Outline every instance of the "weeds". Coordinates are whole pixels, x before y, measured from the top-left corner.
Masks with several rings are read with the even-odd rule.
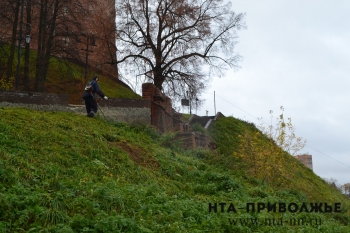
[[[0,90],[11,90],[13,87],[14,79],[15,81],[14,77],[12,77],[8,80],[7,80],[4,78],[0,79]]]
[[[98,119],[91,121],[85,117],[67,113],[38,112],[26,109],[8,108],[1,108],[0,137],[0,232],[233,232],[249,232],[254,229],[261,232],[287,232],[285,228],[262,227],[253,229],[247,226],[231,226],[227,219],[233,216],[227,213],[208,213],[208,202],[234,202],[241,206],[249,202],[306,202],[315,200],[322,202],[341,201],[345,212],[335,216],[316,214],[325,222],[320,232],[330,232],[334,230],[345,232],[350,229],[345,224],[349,217],[347,210],[348,203],[325,183],[301,166],[293,165],[293,172],[297,172],[301,175],[285,176],[291,183],[287,186],[281,185],[277,187],[269,182],[261,183],[261,179],[250,172],[244,170],[247,164],[251,165],[243,151],[249,148],[239,148],[240,139],[236,137],[247,130],[256,130],[252,125],[248,125],[233,118],[220,120],[217,127],[225,129],[221,135],[213,135],[219,146],[219,151],[193,150],[185,151],[171,144],[173,134],[160,135],[151,128],[143,126],[131,126],[124,124],[110,124]],[[265,145],[268,140],[252,135],[254,143]],[[236,213],[235,217],[255,217],[257,213]],[[291,162],[287,159],[281,165],[288,173],[292,170],[284,164]],[[234,151],[242,153],[238,159],[232,156]],[[295,226],[293,230],[302,231],[303,227]],[[310,233],[317,228],[307,228]],[[213,129],[212,133],[219,132],[218,128]]]

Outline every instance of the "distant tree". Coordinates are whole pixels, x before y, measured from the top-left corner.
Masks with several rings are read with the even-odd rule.
[[[341,188],[344,194],[350,197],[350,182],[348,183],[346,183],[341,186]]]
[[[270,111],[271,119],[271,124],[266,127],[264,122],[263,122],[261,117],[260,119],[260,123],[258,127],[261,131],[271,139],[281,148],[285,151],[292,155],[296,155],[296,153],[303,149],[307,141],[301,137],[297,137],[295,133],[295,127],[292,123],[291,118],[287,118],[287,122],[284,118],[283,111],[284,113],[284,108],[282,105],[279,109],[283,112],[279,116],[275,125],[274,126],[272,122],[273,116],[273,110]]]
[[[324,180],[332,187],[337,190],[341,192],[341,187],[338,183],[337,179],[330,177],[332,178],[323,178],[323,180]]]
[[[241,57],[234,52],[234,47],[237,41],[237,30],[245,27],[244,14],[234,12],[230,2],[222,0],[209,0],[205,1],[191,0],[121,0],[116,2],[117,42],[117,64],[124,65],[125,69],[119,68],[119,73],[132,73],[139,78],[152,81],[159,89],[172,96],[186,96],[187,91],[196,92],[197,96],[203,91],[207,84],[207,79],[212,75],[221,76],[224,69],[228,67],[236,67]]]
[[[205,100],[199,98],[200,94],[200,89],[191,89],[188,91],[184,94],[184,99],[188,100],[189,102],[189,106],[186,107],[189,109],[190,114],[192,114],[197,110],[201,108],[204,104]],[[184,107],[183,105],[182,107]]]

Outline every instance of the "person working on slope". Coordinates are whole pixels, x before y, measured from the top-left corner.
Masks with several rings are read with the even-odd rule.
[[[106,100],[108,100],[108,97],[104,95],[104,94],[100,89],[98,84],[99,80],[99,78],[98,76],[94,76],[92,80],[86,85],[85,90],[83,96],[85,103],[87,114],[88,117],[93,117],[95,113],[96,114],[98,110],[98,106],[96,100],[96,93],[102,98]]]

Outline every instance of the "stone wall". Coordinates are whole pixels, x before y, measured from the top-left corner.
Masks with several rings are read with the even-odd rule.
[[[98,102],[100,109],[98,112],[102,118],[106,117],[107,120],[111,122],[122,122],[136,124],[154,125],[160,132],[179,131],[183,131],[182,120],[181,121],[182,115],[173,111],[171,100],[157,89],[153,84],[148,83],[143,86],[143,99],[110,99],[107,101],[102,100]],[[11,107],[20,107],[29,108],[37,110],[50,111],[60,111],[73,112],[79,114],[86,115],[85,105],[68,105],[68,96],[59,94],[38,93],[30,92],[0,91],[0,106]]]
[[[147,100],[123,99],[110,99],[107,101],[102,101],[98,102],[100,109],[100,113],[106,117],[108,121],[119,122],[124,122],[134,124],[142,124],[151,125],[151,114],[150,110],[151,106],[151,101]],[[85,112],[85,106],[84,109]]]
[[[40,111],[58,111],[69,112],[73,112],[70,106],[58,105],[51,105],[33,104],[14,103],[8,102],[1,102],[0,100],[0,107],[15,107],[26,108],[35,110]]]
[[[67,106],[68,104],[68,97],[67,95],[57,94],[39,93],[35,92],[26,92],[6,91],[0,91],[0,102],[17,103],[25,104],[44,105],[54,105]]]
[[[102,107],[101,104],[97,114],[98,115],[102,118],[106,117],[107,122],[120,122],[132,124],[140,124],[151,125],[151,119],[150,112],[149,108],[127,107],[116,107],[106,106]],[[85,106],[81,105],[70,105],[69,107],[69,111],[79,114],[83,115],[87,115],[86,114]]]

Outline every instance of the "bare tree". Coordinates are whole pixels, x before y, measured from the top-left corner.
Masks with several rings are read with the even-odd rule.
[[[87,70],[92,66],[100,71],[104,71],[104,65],[108,64],[115,63],[115,29],[115,13],[114,8],[109,8],[106,6],[114,6],[114,0],[106,0],[102,1],[92,0],[87,1],[79,0],[72,1],[62,0],[41,0],[41,7],[38,40],[38,54],[36,80],[36,87],[38,91],[42,91],[44,86],[50,56],[55,56],[64,59],[73,60],[85,65],[85,78],[87,75]],[[90,54],[94,57],[88,62]],[[94,53],[98,48],[98,53]]]
[[[1,1],[0,4],[0,14],[1,28],[1,32],[3,35],[2,41],[6,43],[10,43],[10,49],[9,53],[7,57],[7,62],[6,81],[8,82],[13,76],[13,67],[15,55],[15,51],[17,36],[17,30],[19,17],[20,1],[10,0],[8,1]]]
[[[213,74],[220,77],[224,69],[228,67],[235,68],[241,57],[234,52],[234,47],[237,37],[237,30],[245,27],[244,14],[232,12],[231,4],[223,0],[121,0],[116,2],[117,30],[117,63],[120,64],[119,73],[134,72],[137,77],[145,78],[152,81],[158,88],[173,96],[185,97],[187,91],[195,92],[197,97],[206,87],[206,80]]]
[[[88,12],[87,8],[84,8],[82,3],[79,1],[55,0],[40,0],[38,7],[40,9],[39,14],[38,27],[37,42],[38,40],[35,81],[35,90],[40,92],[44,91],[44,87],[48,70],[51,55],[56,55],[63,58],[78,56],[78,51],[72,48],[76,47],[73,38],[77,38],[82,35],[81,31],[82,25],[82,19],[87,18]]]
[[[98,44],[99,48],[97,56],[92,53],[95,62],[93,67],[103,71],[102,67],[108,69],[111,63],[115,63],[115,21],[115,9],[107,6],[114,6],[114,0],[105,0],[101,1],[93,0],[76,0],[72,1],[66,0],[29,0],[25,1],[13,0],[0,1],[0,39],[6,44],[12,45],[10,51],[4,49],[7,61],[6,71],[7,81],[13,76],[13,67],[15,56],[15,47],[17,39],[22,38],[24,31],[20,36],[18,32],[19,26],[25,26],[26,35],[31,36],[32,40],[31,44],[25,43],[24,72],[17,70],[21,76],[16,81],[16,87],[20,84],[20,89],[29,90],[32,83],[30,78],[30,74],[35,74],[34,86],[33,90],[41,92],[45,90],[44,89],[51,60],[54,55],[61,62],[68,60],[77,62],[81,65],[85,64],[88,68],[87,57],[92,49],[88,46]],[[30,49],[36,49],[36,60],[30,60]],[[24,10],[23,3],[25,3],[24,20],[19,24],[19,13]],[[34,73],[29,71],[30,66],[29,62],[35,63]],[[102,60],[99,56],[104,57],[108,57],[109,59]],[[4,65],[1,65],[0,69],[5,70]],[[23,47],[22,43],[16,45]]]
[[[47,73],[52,46],[58,12],[59,0],[40,0],[40,8],[38,30],[39,30],[38,35],[37,59],[36,63],[35,86],[35,91],[44,91],[44,84],[46,80],[46,75]]]
[[[332,187],[340,192],[342,192],[341,187],[338,183],[338,181],[334,178],[330,177],[332,178],[321,178]]]
[[[26,35],[31,35],[37,45],[37,55],[35,75],[35,91],[42,91],[45,83],[50,57],[53,55],[61,55],[63,48],[67,51],[74,51],[66,46],[60,46],[62,41],[63,33],[67,38],[69,29],[77,29],[74,31],[82,31],[78,29],[81,24],[81,18],[86,18],[87,10],[83,9],[79,0],[71,2],[64,0],[28,0],[24,2],[16,0],[0,1],[0,18],[1,22],[0,27],[1,41],[10,44],[10,49],[7,55],[6,77],[8,82],[13,75],[13,66],[15,58],[15,52],[16,42],[18,38],[22,39],[24,32],[19,35],[19,25],[25,25],[24,31],[26,31]],[[25,90],[29,90],[29,62],[30,46],[28,42],[25,45],[25,61],[24,74],[22,82]],[[25,7],[25,21],[20,21],[19,13],[24,10],[22,3]],[[71,14],[66,14],[68,7],[74,8]],[[20,80],[16,79],[16,87],[17,85]],[[80,18],[79,20],[75,14],[79,14]],[[63,28],[67,30],[65,32]]]
[[[348,183],[346,183],[341,186],[341,188],[343,192],[346,196],[350,197],[350,182]]]

